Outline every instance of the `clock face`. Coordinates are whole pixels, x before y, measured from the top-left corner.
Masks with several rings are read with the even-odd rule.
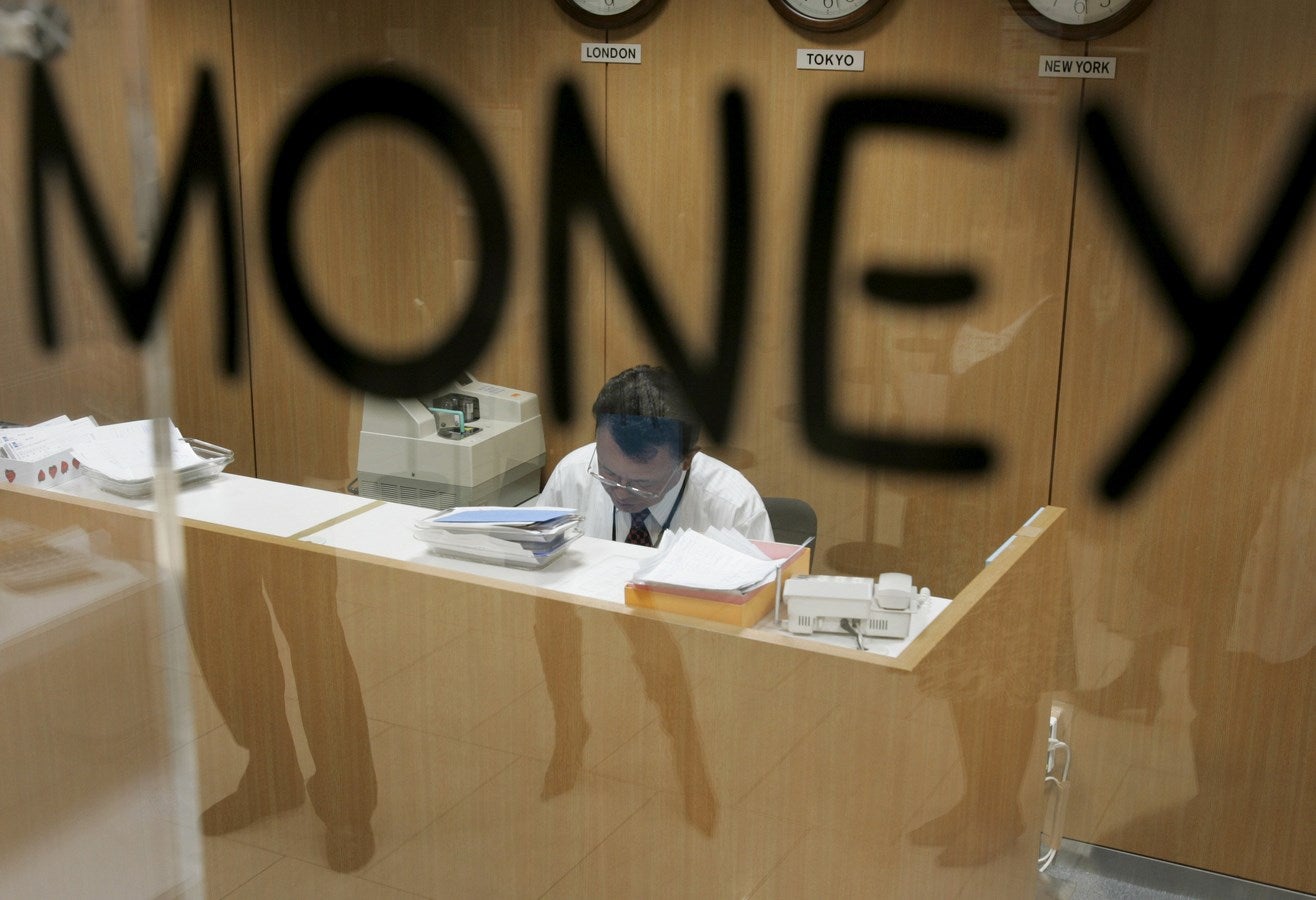
[[[776,11],[789,22],[803,29],[815,31],[838,31],[854,27],[869,19],[883,7],[888,0],[768,0]]]
[[[663,0],[557,0],[558,5],[575,20],[592,27],[606,28],[623,26],[633,23],[656,9]]]
[[[1027,23],[1039,31],[1059,38],[1087,40],[1105,36],[1123,27],[1135,18],[1150,4],[1151,0],[1010,0],[1014,9]]]

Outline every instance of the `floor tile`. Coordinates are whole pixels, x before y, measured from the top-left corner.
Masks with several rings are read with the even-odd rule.
[[[570,791],[547,801],[541,799],[544,763],[520,759],[389,856],[365,870],[364,878],[427,896],[498,898],[540,897],[646,802],[652,793],[640,787],[585,774]]]

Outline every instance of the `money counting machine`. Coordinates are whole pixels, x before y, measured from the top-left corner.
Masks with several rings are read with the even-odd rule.
[[[467,378],[428,399],[399,399],[365,395],[358,452],[358,495],[438,509],[482,505],[515,506],[536,495],[546,457],[544,433],[537,394],[489,384]]]

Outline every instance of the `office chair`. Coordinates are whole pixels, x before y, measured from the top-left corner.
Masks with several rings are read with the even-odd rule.
[[[764,497],[763,501],[769,516],[775,539],[783,543],[800,544],[812,537],[815,541],[812,547],[812,559],[817,559],[817,516],[810,504],[798,498],[782,497]]]

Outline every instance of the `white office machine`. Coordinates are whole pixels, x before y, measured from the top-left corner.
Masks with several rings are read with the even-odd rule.
[[[438,509],[460,506],[516,506],[539,493],[541,472],[546,460],[545,439],[537,394],[484,383],[468,377],[427,399],[397,399],[366,395],[364,403],[358,455],[358,495]]]
[[[792,577],[785,583],[783,595],[787,605],[787,630],[795,634],[811,634],[815,632],[850,633],[859,640],[863,637],[880,637],[902,639],[909,635],[911,618],[919,596],[931,596],[928,588],[914,589],[911,576],[903,573],[882,573],[876,582],[870,577],[827,575],[801,575]]]

